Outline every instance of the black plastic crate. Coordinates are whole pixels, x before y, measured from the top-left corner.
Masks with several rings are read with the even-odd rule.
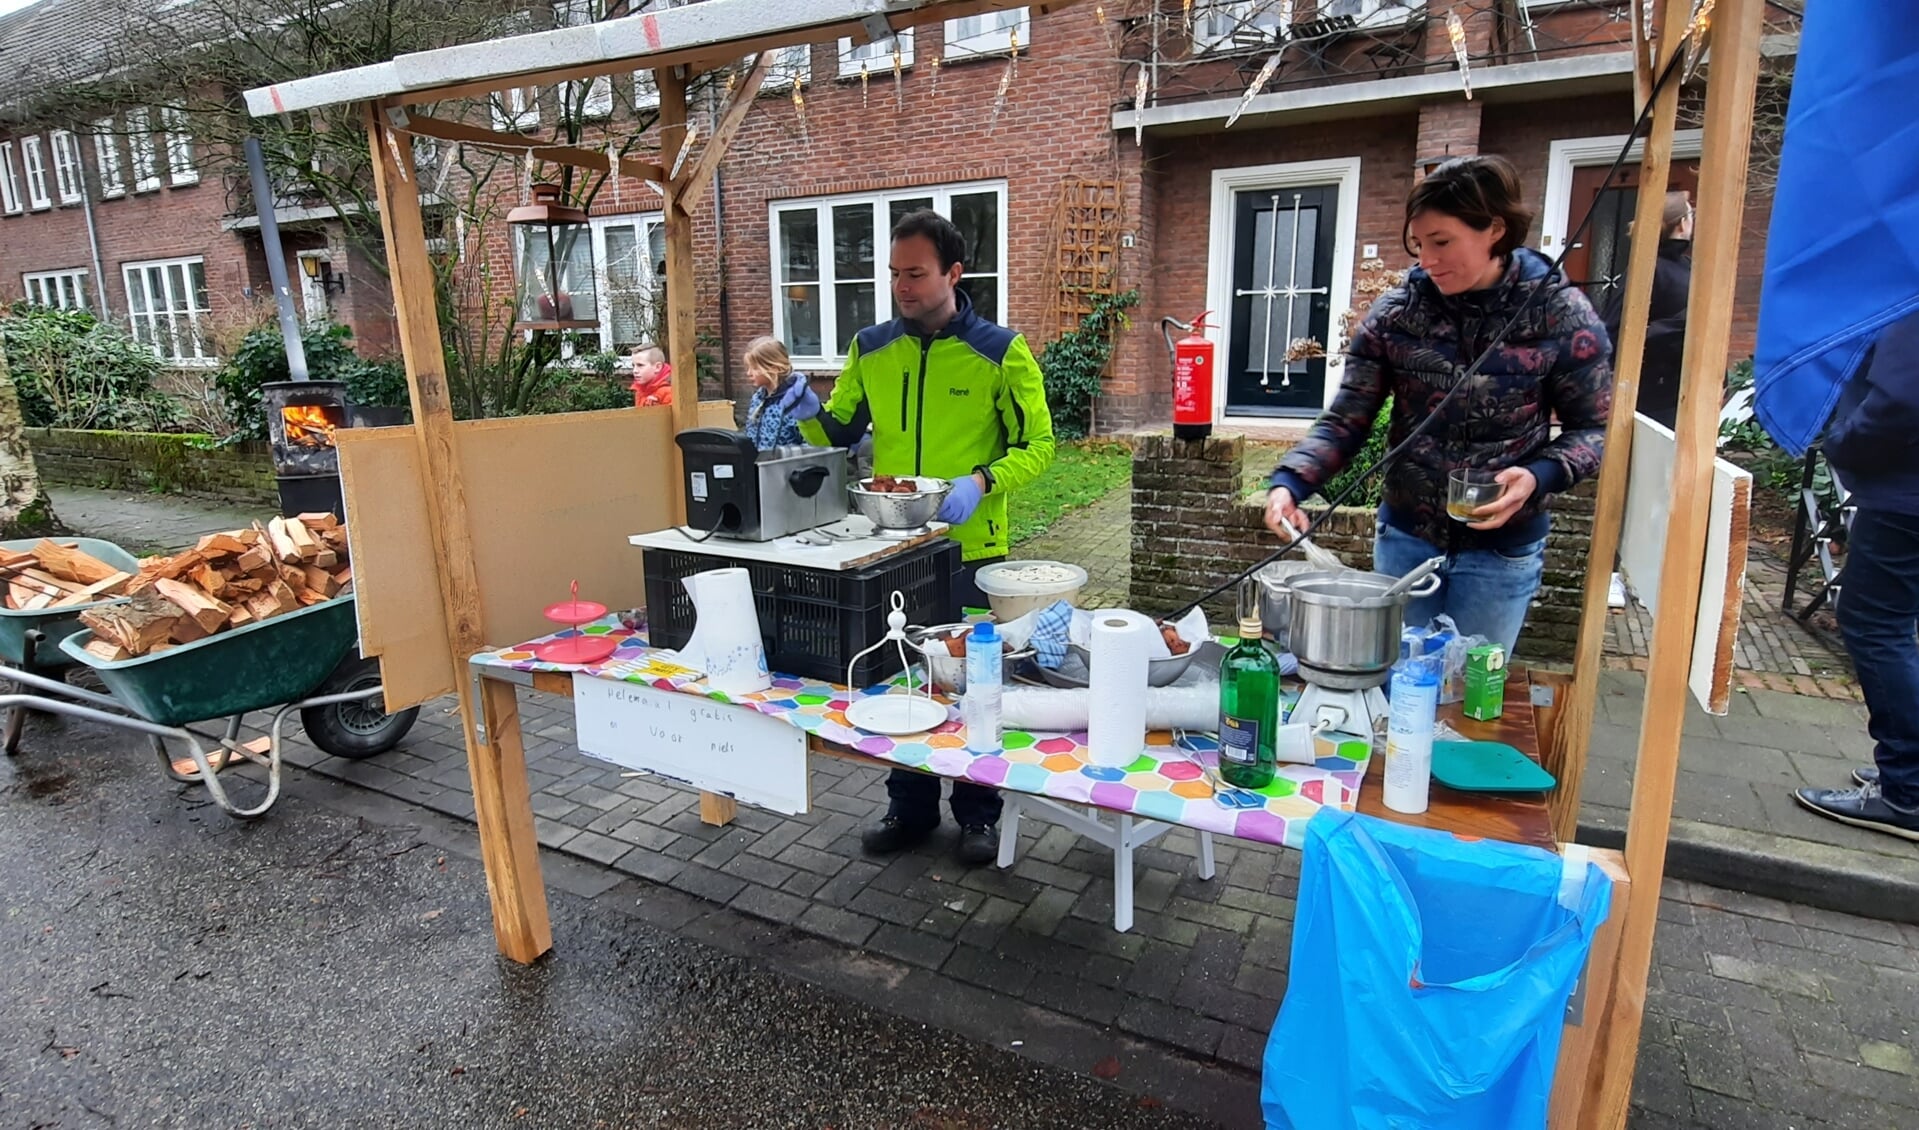
[[[838,683],[846,679],[849,659],[885,636],[892,592],[901,591],[908,625],[930,626],[958,621],[957,575],[961,567],[961,546],[945,537],[932,544],[903,553],[866,568],[844,571],[783,565],[716,554],[647,548],[643,551],[649,644],[676,649],[689,641],[696,621],[692,601],[681,580],[714,569],[738,567],[748,571],[769,666],[776,673],[800,675]],[[867,654],[854,669],[855,686],[869,686],[901,670],[898,649],[890,645]]]

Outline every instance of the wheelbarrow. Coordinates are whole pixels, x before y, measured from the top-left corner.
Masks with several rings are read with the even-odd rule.
[[[204,784],[216,803],[234,818],[255,818],[270,809],[280,791],[284,721],[296,710],[312,742],[326,753],[349,759],[367,758],[395,747],[417,719],[418,708],[388,714],[378,700],[383,693],[377,662],[358,654],[354,598],[349,594],[284,615],[221,633],[156,654],[111,662],[83,650],[93,633],[78,625],[56,645],[67,661],[93,669],[110,694],[100,695],[22,668],[12,676],[26,687],[45,693],[0,696],[0,705],[77,717],[148,734],[170,779]],[[230,798],[217,775],[237,759],[251,760],[268,768],[267,793],[257,805],[244,808]],[[237,741],[244,714],[273,708],[268,750],[264,756]],[[184,743],[196,768],[192,773],[179,772],[165,746],[166,738]],[[190,729],[193,724],[225,719],[224,735],[217,737]]]
[[[61,608],[22,610],[0,608],[0,661],[15,669],[43,677],[61,677],[74,663],[58,647],[60,640],[83,629],[77,617],[87,610],[126,601],[124,597],[107,597],[99,600]],[[83,537],[62,539],[63,543],[74,543],[83,552],[119,570],[133,574],[139,567],[138,558],[119,546],[103,540]],[[17,705],[7,712],[0,748],[10,755],[16,753],[27,707]],[[40,539],[0,540],[0,548],[18,552],[30,551]]]

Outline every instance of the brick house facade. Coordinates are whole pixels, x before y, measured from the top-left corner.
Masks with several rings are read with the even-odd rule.
[[[1125,0],[926,24],[901,41],[898,86],[891,46],[825,42],[788,50],[728,152],[695,224],[701,348],[716,362],[704,394],[744,398],[751,391],[737,358],[755,335],[785,337],[800,368],[824,380],[836,374],[853,331],[888,315],[885,230],[901,209],[927,201],[953,212],[977,247],[966,284],[977,304],[1042,347],[1058,323],[1057,210],[1067,181],[1118,187],[1114,288],[1141,291],[1133,328],[1123,334],[1096,420],[1103,432],[1160,426],[1170,417],[1170,380],[1158,319],[1218,308],[1212,333],[1238,384],[1223,379],[1215,403],[1229,432],[1295,435],[1338,382],[1324,361],[1277,365],[1271,347],[1309,336],[1338,351],[1337,328],[1368,258],[1401,267],[1400,208],[1419,172],[1444,156],[1497,151],[1516,162],[1540,214],[1530,242],[1553,255],[1595,191],[1588,172],[1606,164],[1632,120],[1625,0],[1336,0],[1195,2],[1191,32],[1176,0]],[[110,311],[125,314],[127,263],[199,255],[214,311],[266,291],[258,236],[235,224],[223,185],[242,171],[216,153],[202,153],[200,183],[124,195],[91,203]],[[624,179],[594,196],[595,251],[606,292],[601,331],[582,347],[626,349],[656,322],[660,199],[642,182]],[[0,217],[0,294],[15,293],[35,271],[87,267],[86,208],[54,206]],[[294,280],[301,252],[330,255],[350,282],[335,316],[354,326],[365,353],[391,342],[390,302],[372,265],[348,261],[334,221],[284,222]],[[1293,333],[1285,335],[1282,302],[1250,295],[1255,244],[1276,257],[1278,224],[1312,227]],[[1762,185],[1750,195],[1732,357],[1750,352],[1770,195]],[[506,232],[493,223],[466,227],[465,268],[511,277]],[[1236,124],[1224,127],[1254,72],[1286,39],[1279,69]],[[1475,97],[1467,99],[1446,30],[1448,10],[1461,18]],[[705,136],[720,102],[717,91],[692,107]],[[1253,357],[1254,304],[1267,326],[1265,357]],[[519,177],[501,178],[499,212],[518,201]],[[540,91],[534,100],[550,133],[555,92]],[[1150,76],[1145,106],[1132,104],[1141,70]],[[1680,138],[1679,157],[1697,155],[1697,133]],[[1008,50],[1016,34],[1021,61],[1008,81]],[[27,131],[0,123],[0,145]],[[98,177],[90,138],[81,165]],[[804,96],[804,118],[791,93],[796,73]],[[1279,408],[1258,400],[1280,385]],[[612,79],[630,97],[633,78]],[[638,149],[658,148],[651,130]]]

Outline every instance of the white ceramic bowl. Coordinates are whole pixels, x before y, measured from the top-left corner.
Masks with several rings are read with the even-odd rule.
[[[982,567],[977,573],[976,584],[987,597],[995,619],[1004,624],[1062,599],[1075,604],[1088,579],[1086,571],[1078,565],[1053,561],[1006,561]]]

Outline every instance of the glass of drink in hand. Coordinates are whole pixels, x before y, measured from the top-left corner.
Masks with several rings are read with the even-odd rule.
[[[1482,469],[1460,468],[1451,471],[1448,484],[1447,511],[1449,517],[1461,522],[1472,522],[1475,518],[1475,511],[1495,501],[1502,494],[1503,486],[1496,480],[1496,472]]]

